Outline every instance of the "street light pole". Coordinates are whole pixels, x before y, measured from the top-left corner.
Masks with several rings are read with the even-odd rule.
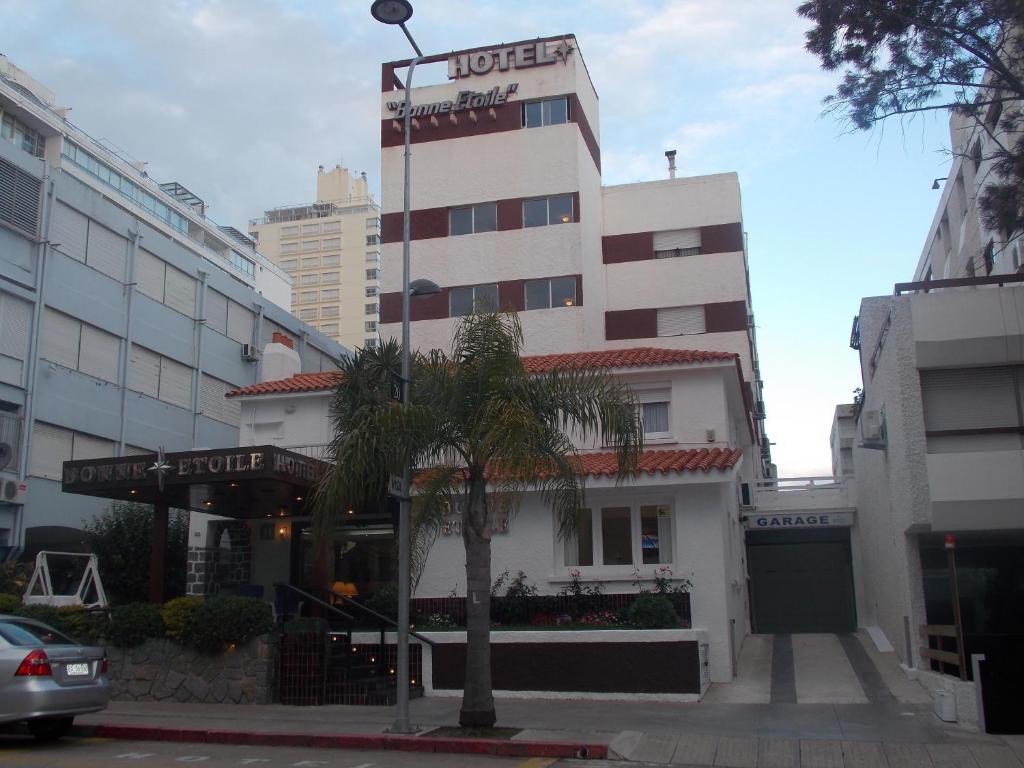
[[[402,409],[408,409],[410,401],[411,356],[410,339],[410,264],[411,110],[411,84],[415,68],[424,56],[404,23],[412,16],[412,8],[407,0],[376,0],[371,7],[371,14],[380,22],[399,25],[417,54],[410,62],[405,83],[404,116],[404,189],[403,212],[402,293],[402,352],[401,367],[402,389]],[[411,530],[410,507],[411,465],[407,453],[404,462],[401,487],[398,533],[399,540],[396,681],[396,715],[390,730],[394,733],[412,733],[409,716],[409,686],[410,566]]]

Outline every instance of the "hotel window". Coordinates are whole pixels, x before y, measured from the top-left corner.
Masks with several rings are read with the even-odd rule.
[[[332,267],[339,266],[340,262],[340,255],[334,254],[336,255],[331,255],[323,256],[322,261],[322,265],[325,267]]]
[[[339,327],[337,323],[331,323],[329,324],[322,324],[319,330],[326,335],[333,335],[338,333],[338,327]]]
[[[454,236],[474,233],[496,231],[496,203],[491,202],[470,206],[458,207],[450,209],[450,235]]]
[[[315,223],[316,224],[304,224],[302,227],[302,236],[314,235],[318,235],[320,232],[320,225]]]
[[[340,274],[337,272],[330,272],[328,273],[323,273],[321,276],[321,283],[327,284],[331,284],[340,282]]]
[[[704,305],[693,305],[681,307],[662,308],[657,310],[657,337],[666,337],[706,333]]]
[[[279,266],[286,271],[290,271],[298,268],[298,259],[284,259],[280,261]]]
[[[336,238],[327,238],[322,241],[322,246],[324,250],[337,249],[341,247],[340,238],[334,237]]]
[[[373,268],[375,269],[367,269],[365,273],[367,280],[375,280],[379,279],[380,273],[379,269]]]
[[[498,288],[496,284],[484,284],[486,285],[467,286],[450,289],[449,293],[450,307],[449,316],[453,317],[469,315],[475,312],[485,312],[498,310]]]
[[[670,389],[662,389],[642,390],[637,392],[641,419],[643,426],[645,438],[651,439],[664,438],[670,437]]]
[[[570,223],[573,219],[573,200],[571,195],[560,195],[549,197],[523,201],[523,227],[534,227],[552,224]]]
[[[317,285],[319,276],[315,273],[310,274],[305,274],[301,276],[300,281],[300,285]]]
[[[366,228],[379,228],[380,222],[379,218],[376,217],[366,218]]]
[[[287,255],[294,254],[298,252],[298,242],[282,243],[280,249],[280,254]]]
[[[379,235],[366,235],[366,246],[375,245],[380,245],[380,239]]]
[[[368,321],[364,323],[364,328],[365,332],[377,332],[377,321]]]
[[[299,235],[299,228],[296,224],[296,226],[287,226],[282,228],[279,235],[283,238],[295,237]]]
[[[550,99],[528,102],[523,105],[523,127],[532,128],[566,123],[568,119],[567,97],[558,97]]]
[[[575,306],[576,302],[576,277],[561,277],[548,279],[525,281],[525,310]]]
[[[299,310],[299,318],[303,320],[311,320],[316,319],[317,315],[317,310],[313,308]]]
[[[309,303],[317,301],[317,291],[304,291],[299,294],[299,303]]]
[[[331,222],[325,222],[323,225],[323,233],[335,233],[341,231],[341,221],[333,221]]]
[[[337,301],[339,298],[339,289],[323,289],[321,292],[321,301]]]
[[[366,262],[379,262],[380,258],[380,253],[376,251],[372,251],[370,252],[366,252],[365,256]]]
[[[701,245],[701,234],[699,229],[690,229],[656,232],[653,236],[654,258],[668,258],[692,256],[700,253]]]
[[[368,286],[365,290],[365,297],[373,297],[377,296],[379,292],[379,288],[375,286]]]
[[[366,304],[364,313],[368,315],[373,314],[377,314],[378,310],[378,305],[375,303],[371,304]]]
[[[579,512],[575,534],[565,538],[563,552],[563,565],[569,567],[602,566],[619,566],[622,571],[646,565],[658,565],[671,564],[673,556],[672,508],[666,504],[633,504],[628,506],[611,506],[598,509],[584,509]]]
[[[39,158],[45,157],[45,137],[23,123],[12,115],[4,113],[0,122],[0,138],[12,143],[25,152]]]
[[[302,259],[301,263],[302,269],[314,269],[320,266],[320,262],[319,258],[315,257],[307,257]]]
[[[307,241],[303,241],[301,247],[301,252],[315,252],[319,250],[319,241],[315,240],[311,240]]]
[[[379,341],[375,338],[366,338],[364,344],[364,349],[376,349]]]
[[[339,316],[339,308],[336,304],[335,306],[326,306],[321,308],[321,314],[320,312],[322,318],[335,317]]]

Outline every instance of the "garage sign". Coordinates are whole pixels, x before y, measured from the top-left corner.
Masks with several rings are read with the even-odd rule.
[[[811,512],[795,514],[793,513],[785,514],[746,515],[743,520],[745,528],[749,530],[777,530],[799,528],[817,528],[848,527],[852,526],[852,514],[848,512]]]

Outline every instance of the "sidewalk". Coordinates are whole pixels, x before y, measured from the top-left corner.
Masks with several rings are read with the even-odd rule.
[[[1024,736],[1001,737],[965,731],[938,721],[926,706],[895,703],[890,707],[854,704],[686,704],[623,701],[498,699],[498,726],[523,728],[511,741],[384,735],[393,718],[394,708],[341,706],[311,707],[115,702],[103,712],[76,719],[81,732],[114,738],[384,749],[447,752],[476,752],[531,757],[575,757],[583,747],[590,758],[695,766],[729,766],[733,768],[910,767],[1024,768]],[[411,701],[411,721],[420,734],[437,727],[457,725],[460,698],[435,697]]]

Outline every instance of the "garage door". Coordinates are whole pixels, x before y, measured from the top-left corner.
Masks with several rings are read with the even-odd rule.
[[[826,530],[788,531],[747,531],[748,572],[751,582],[752,621],[755,633],[829,633],[855,631],[856,623],[848,527]]]

